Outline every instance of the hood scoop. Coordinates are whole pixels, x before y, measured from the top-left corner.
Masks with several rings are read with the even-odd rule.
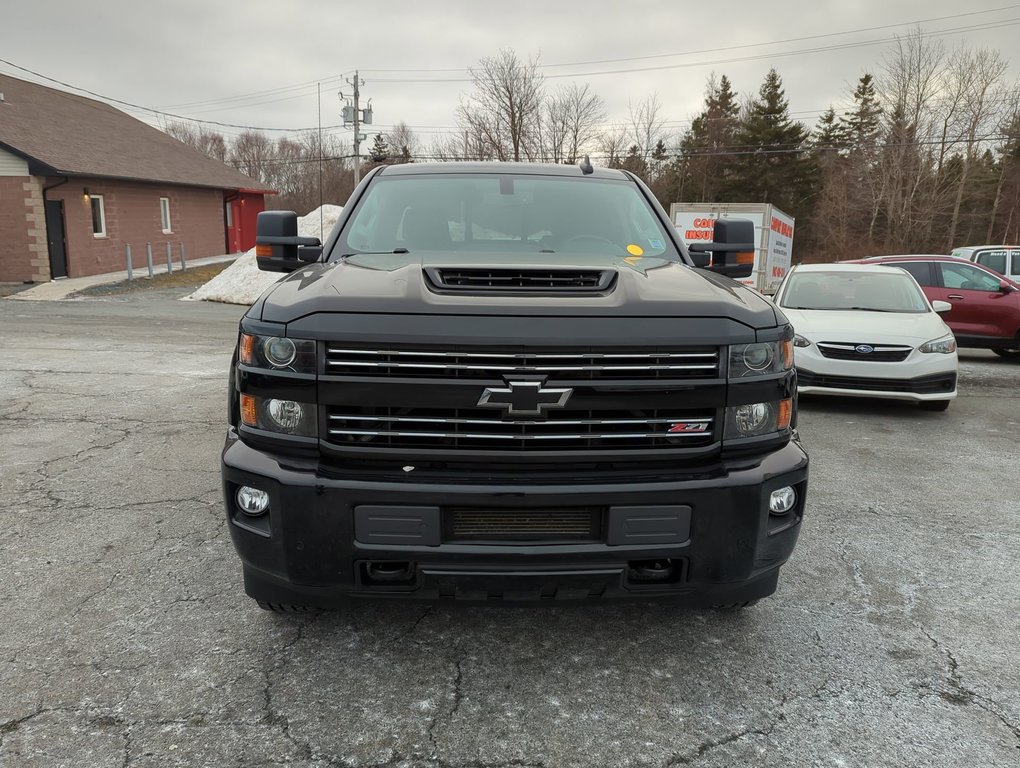
[[[616,278],[616,271],[611,269],[588,269],[566,268],[541,269],[529,268],[475,268],[453,267],[427,267],[424,271],[431,288],[440,292],[503,293],[526,293],[585,294],[605,292],[611,288]]]

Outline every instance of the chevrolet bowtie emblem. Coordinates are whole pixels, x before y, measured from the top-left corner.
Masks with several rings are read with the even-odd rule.
[[[508,416],[542,416],[546,410],[565,406],[573,391],[571,388],[545,388],[541,381],[509,381],[506,387],[491,387],[484,390],[477,404],[479,408],[501,409]]]

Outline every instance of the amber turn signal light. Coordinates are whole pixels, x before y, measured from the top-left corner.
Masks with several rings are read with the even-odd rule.
[[[781,340],[781,351],[784,371],[793,367],[794,363],[794,345],[792,339]]]
[[[254,396],[242,393],[240,396],[241,414],[241,420],[246,426],[257,427],[257,415],[256,400]]]
[[[267,258],[272,257],[272,246],[268,245],[260,245],[256,244],[255,253],[256,257],[260,257]]]
[[[792,415],[792,399],[784,399],[779,402],[777,418],[777,430],[782,431],[790,426]]]
[[[755,255],[753,251],[749,251],[745,252],[737,252],[735,256],[735,264],[753,264]]]
[[[253,366],[255,358],[254,348],[255,346],[255,337],[249,334],[242,333],[239,346],[239,358],[242,363]]]

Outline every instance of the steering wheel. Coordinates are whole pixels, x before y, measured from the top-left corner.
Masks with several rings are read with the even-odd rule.
[[[595,244],[607,246],[610,248],[612,253],[617,253],[620,249],[618,245],[607,238],[596,235],[585,234],[581,234],[567,238],[563,244],[564,248],[571,244],[584,242],[586,241]]]

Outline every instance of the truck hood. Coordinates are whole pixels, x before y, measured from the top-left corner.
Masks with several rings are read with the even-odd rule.
[[[774,306],[761,295],[725,277],[660,258],[601,256],[585,256],[583,261],[571,261],[545,253],[496,257],[492,254],[431,252],[422,254],[360,254],[341,261],[301,268],[270,288],[253,307],[250,315],[272,323],[289,323],[316,313],[353,313],[435,315],[477,315],[664,317],[726,317],[752,328],[775,327],[778,323]],[[605,292],[550,295],[541,292],[508,294],[496,292],[438,291],[431,286],[424,271],[431,267],[454,267],[492,270],[513,269],[608,269],[616,272],[615,283]]]

